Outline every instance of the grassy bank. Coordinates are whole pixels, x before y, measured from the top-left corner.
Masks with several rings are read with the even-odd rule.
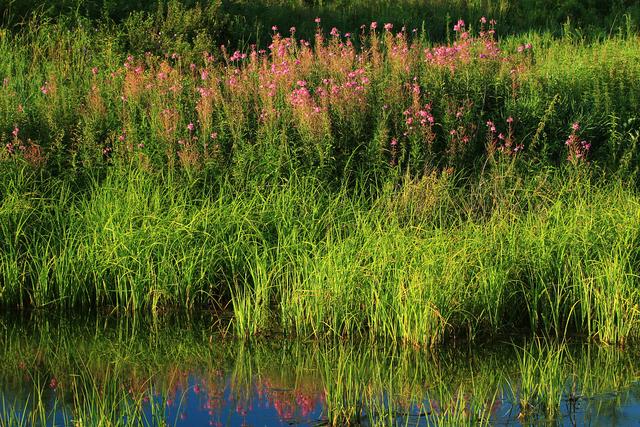
[[[444,171],[383,188],[375,198],[353,195],[352,190],[330,191],[315,179],[303,178],[249,192],[233,188],[231,184],[207,185],[156,179],[141,171],[122,175],[111,174],[82,193],[75,193],[65,181],[51,181],[47,195],[8,188],[0,213],[2,217],[2,300],[4,306],[77,308],[110,307],[132,311],[159,312],[170,306],[190,310],[200,307],[222,308],[231,303],[234,331],[243,336],[279,330],[304,336],[350,336],[382,338],[419,345],[431,345],[456,337],[492,336],[520,329],[562,337],[571,332],[607,342],[621,342],[638,334],[638,242],[640,226],[640,199],[636,191],[619,184],[593,184],[582,168],[565,172],[549,171],[519,175],[507,167],[470,183]]]
[[[631,20],[607,36],[590,36],[566,26],[562,37],[534,32],[499,38],[494,20],[456,21],[446,44],[434,44],[426,33],[373,21],[354,34],[323,30],[321,17],[311,41],[299,39],[295,30],[274,28],[268,49],[215,47],[206,37],[164,46],[141,22],[131,33],[45,22],[23,31],[0,32],[0,77],[4,76],[0,97],[0,300],[2,307],[78,309],[101,308],[158,313],[168,309],[233,309],[233,331],[242,337],[275,331],[307,337],[366,337],[430,347],[460,337],[473,339],[522,330],[559,337],[574,334],[618,345],[638,336],[638,239],[640,216],[638,188],[638,101],[640,93],[640,45]],[[144,55],[127,54],[134,33],[153,47]]]

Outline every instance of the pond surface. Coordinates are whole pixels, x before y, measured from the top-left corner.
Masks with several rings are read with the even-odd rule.
[[[242,341],[224,338],[210,318],[147,320],[92,316],[81,319],[62,319],[39,315],[0,317],[0,426],[55,425],[83,425],[270,426],[346,424],[375,425],[459,425],[463,424],[526,425],[640,425],[640,352],[633,350],[582,344],[560,345],[539,340],[427,351],[368,343],[303,342],[279,337]]]

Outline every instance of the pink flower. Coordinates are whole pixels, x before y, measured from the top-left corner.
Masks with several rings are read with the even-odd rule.
[[[195,125],[193,123],[189,123],[187,126],[187,129],[191,132],[193,132],[195,129]]]
[[[509,123],[509,124],[513,123],[514,120],[511,116],[507,118],[507,123]]]
[[[45,95],[47,95],[49,91],[48,84],[46,81],[45,83],[40,89],[41,92]]]
[[[211,139],[216,140],[218,137],[218,133],[216,132],[214,132],[210,134]]]
[[[331,30],[330,35],[334,37],[339,37],[340,34],[339,33],[338,29],[335,27],[334,26]]]
[[[397,146],[398,142],[396,138],[392,138],[390,144],[393,147]]]
[[[97,75],[99,71],[97,67],[93,67],[92,69],[92,73],[93,75]]]
[[[126,135],[122,134],[118,137],[118,139],[120,142],[124,142],[125,140],[125,136]]]
[[[376,29],[378,24],[377,23],[376,21],[373,21],[370,25],[371,30],[375,30]]]
[[[486,17],[482,16],[484,17],[481,17],[480,21],[482,24],[486,24],[487,22],[487,21]]]
[[[464,20],[460,19],[457,23],[453,28],[455,32],[464,31],[465,24]]]
[[[19,128],[16,126],[15,126],[12,132],[12,134],[17,140],[19,132]]]
[[[316,24],[320,24],[321,20],[321,18],[320,17],[316,17],[314,21]]]
[[[208,71],[204,70],[201,73],[201,80],[207,80],[209,73],[208,75]]]
[[[579,123],[576,122],[572,124],[572,128],[574,131],[578,131],[580,130],[580,126]]]
[[[278,32],[278,27],[274,25],[274,26],[271,27],[272,31],[276,32],[277,30]]]
[[[384,25],[384,29],[387,31],[391,31],[393,28],[393,24],[391,23],[387,23]]]

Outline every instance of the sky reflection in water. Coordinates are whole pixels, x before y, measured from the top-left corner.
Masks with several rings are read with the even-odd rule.
[[[247,343],[220,338],[207,329],[207,323],[192,322],[163,325],[133,324],[129,321],[98,320],[86,322],[0,319],[0,337],[5,345],[0,350],[0,425],[93,425],[99,420],[109,419],[112,423],[181,426],[316,426],[349,421],[369,425],[380,423],[402,425],[428,425],[447,420],[449,424],[476,423],[487,418],[493,425],[640,425],[639,354],[633,350],[580,345],[573,346],[501,344],[456,350],[447,349],[434,353],[366,344],[306,343],[278,339]],[[561,403],[555,411],[547,405],[554,400]],[[544,364],[553,359],[557,364]]]

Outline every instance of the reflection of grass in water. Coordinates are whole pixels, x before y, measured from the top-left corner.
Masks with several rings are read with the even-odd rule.
[[[535,340],[517,350],[520,379],[516,392],[520,406],[520,419],[534,413],[543,413],[548,416],[555,416],[558,412],[565,387],[564,366],[566,362],[567,349],[565,344],[555,345],[545,340]]]
[[[638,371],[633,360],[633,355],[615,348],[582,345],[578,346],[570,346],[563,342],[556,342],[545,339],[536,339],[521,347],[516,346],[517,365],[519,373],[514,382],[509,381],[509,386],[520,411],[518,418],[524,420],[529,418],[542,416],[549,419],[557,418],[563,405],[570,414],[576,410],[576,403],[586,403],[586,399],[604,392],[623,390],[638,378]],[[621,367],[631,368],[627,376],[620,376]],[[616,395],[614,406],[618,407],[622,403],[620,395]],[[595,404],[599,406],[604,403],[597,399]]]
[[[638,375],[633,352],[585,345],[577,348],[540,340],[519,347],[501,346],[497,349],[450,350],[434,353],[391,346],[384,347],[368,342],[357,344],[318,342],[225,342],[195,326],[156,327],[156,332],[147,325],[124,319],[113,329],[99,323],[78,327],[39,320],[33,329],[6,325],[2,339],[7,344],[1,351],[0,383],[4,386],[0,402],[0,418],[7,425],[30,425],[50,419],[53,410],[61,410],[68,421],[82,425],[121,425],[124,416],[130,422],[160,424],[167,422],[165,412],[167,402],[184,403],[188,374],[195,373],[209,396],[219,398],[224,390],[228,374],[233,409],[245,410],[258,390],[270,401],[283,418],[312,412],[314,405],[324,404],[324,414],[332,424],[356,423],[365,420],[375,425],[412,424],[418,421],[441,425],[474,425],[489,423],[501,405],[520,404],[530,417],[556,418],[561,408],[571,397],[582,398],[627,387]],[[50,385],[54,377],[56,381],[55,391]],[[510,394],[504,383],[512,384]]]

